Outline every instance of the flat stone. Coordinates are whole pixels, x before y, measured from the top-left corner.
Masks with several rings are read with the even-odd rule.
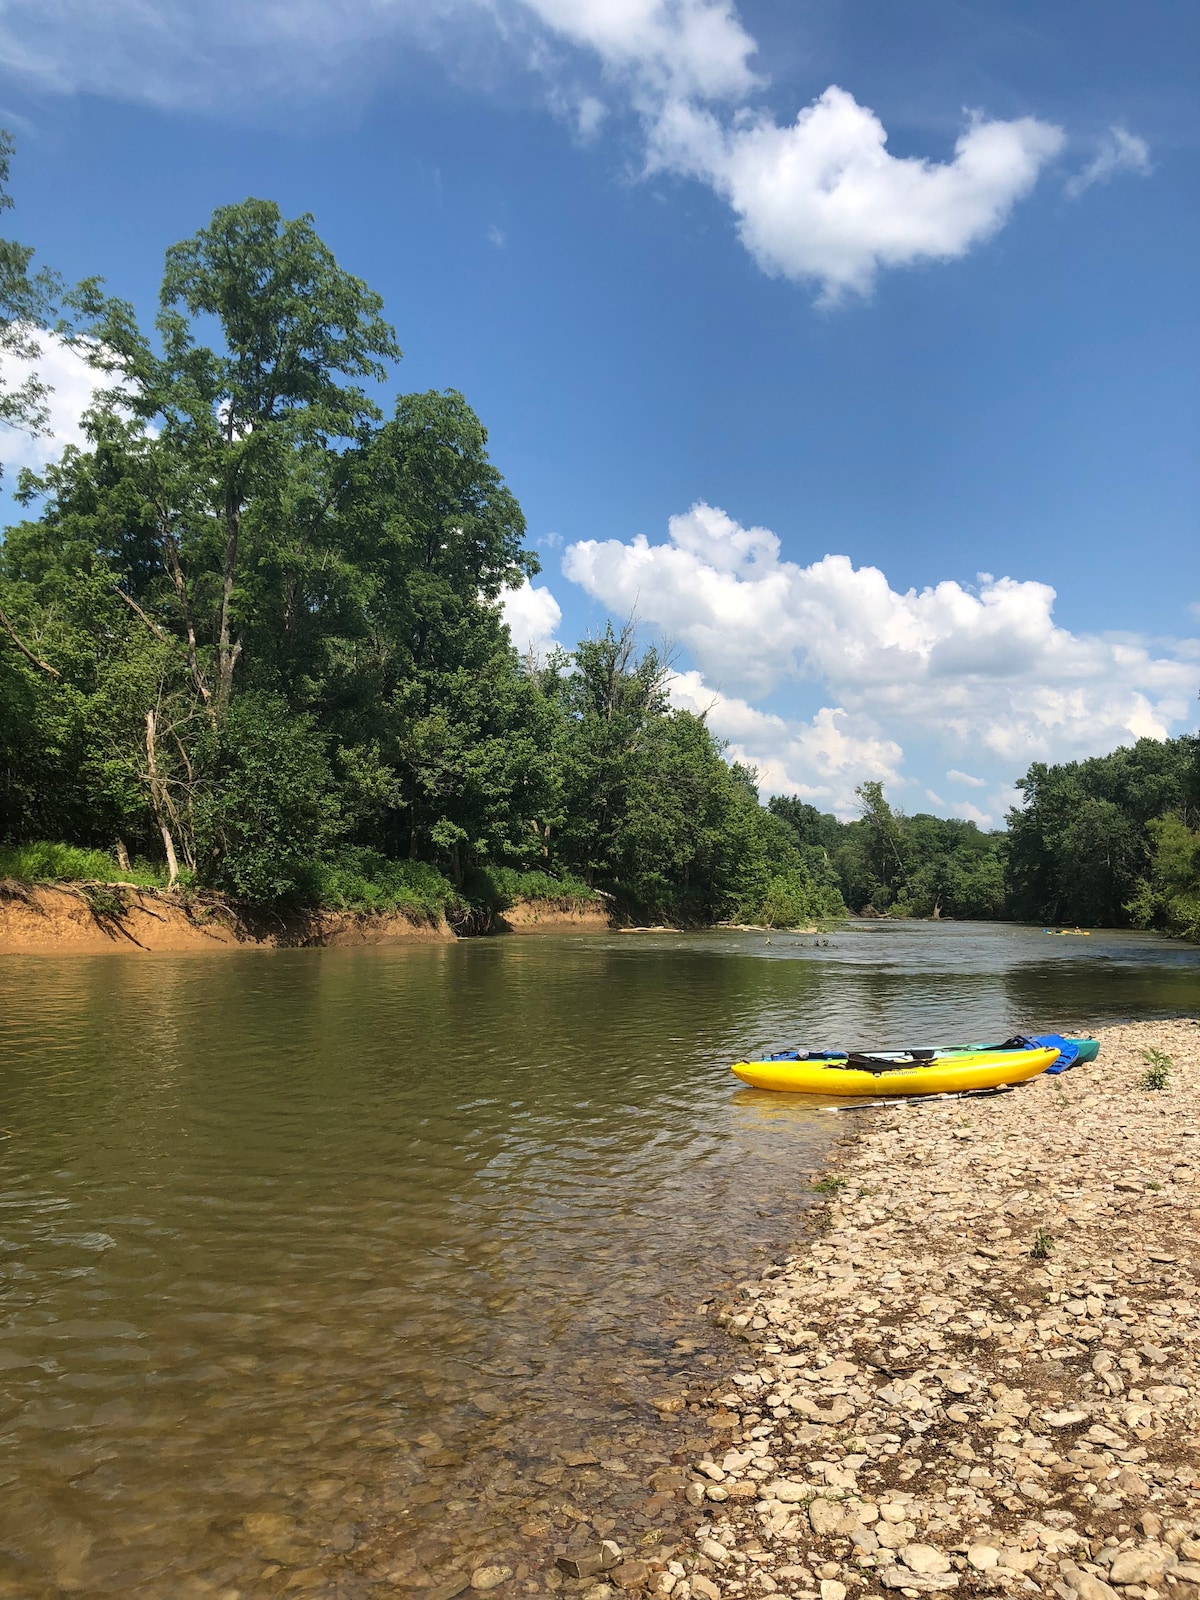
[[[513,1569],[505,1565],[496,1564],[478,1568],[471,1574],[470,1587],[478,1591],[488,1591],[501,1585],[513,1576]]]
[[[847,1588],[845,1584],[838,1580],[832,1579],[822,1579],[820,1585],[820,1600],[846,1600]]]
[[[1067,1583],[1080,1600],[1120,1600],[1114,1589],[1094,1575],[1075,1568],[1068,1569],[1064,1565],[1063,1572]]]
[[[1044,1422],[1052,1428],[1060,1429],[1079,1425],[1087,1420],[1088,1413],[1076,1410],[1062,1410],[1058,1411],[1046,1411],[1042,1413]]]
[[[795,1504],[808,1499],[813,1492],[808,1485],[785,1479],[778,1479],[767,1484],[763,1490],[763,1498],[774,1499],[786,1504]]]
[[[913,1589],[919,1592],[930,1592],[957,1589],[959,1580],[955,1573],[933,1574],[920,1574],[904,1567],[893,1566],[880,1569],[878,1574],[879,1580],[884,1587],[892,1589]]]
[[[978,1571],[986,1571],[994,1569],[999,1564],[999,1550],[987,1544],[972,1544],[967,1551],[967,1560],[970,1566]]]
[[[1176,1565],[1174,1553],[1153,1543],[1129,1550],[1119,1551],[1113,1561],[1110,1571],[1110,1580],[1114,1585],[1141,1584],[1154,1581]]]
[[[454,1600],[470,1587],[470,1577],[465,1573],[422,1592],[422,1600]]]
[[[933,1547],[925,1544],[913,1543],[904,1546],[900,1552],[901,1559],[911,1571],[922,1574],[939,1574],[951,1572],[951,1564],[949,1556]]]
[[[720,1590],[717,1585],[702,1573],[693,1573],[690,1578],[692,1594],[700,1596],[702,1600],[721,1600]]]
[[[587,1546],[577,1551],[559,1558],[557,1564],[561,1570],[569,1576],[577,1579],[590,1577],[605,1569],[605,1555],[600,1546],[596,1544]]]
[[[808,1516],[814,1535],[821,1537],[829,1536],[837,1531],[844,1517],[845,1513],[841,1504],[827,1499],[818,1497],[813,1499],[808,1506]]]
[[[724,1487],[728,1499],[745,1501],[758,1499],[759,1495],[759,1487],[751,1481],[740,1481],[727,1481]]]
[[[620,1563],[613,1568],[610,1574],[612,1581],[619,1587],[626,1590],[641,1588],[647,1581],[650,1575],[650,1568],[646,1561],[639,1559],[630,1559]]]

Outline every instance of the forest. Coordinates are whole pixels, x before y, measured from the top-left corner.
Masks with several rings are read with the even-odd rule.
[[[799,925],[855,913],[1153,924],[1196,937],[1200,928],[1200,741],[1148,741],[1092,762],[1030,769],[1007,832],[983,833],[973,823],[895,813],[877,782],[860,787],[860,817],[846,823],[788,796],[761,804],[754,770],[730,761],[702,718],[670,704],[670,658],[619,624],[545,660],[520,658],[503,623],[502,595],[539,571],[518,502],[489,456],[487,430],[460,392],[399,393],[386,408],[377,397],[401,351],[379,296],[339,265],[307,216],[287,220],[272,202],[253,199],[218,209],[204,229],[168,249],[153,330],[96,278],[66,290],[25,245],[0,240],[0,351],[29,353],[39,329],[54,328],[95,366],[100,384],[82,444],[14,485],[24,515],[0,541],[0,874],[39,878],[97,877],[220,892],[247,906],[299,905],[463,915],[526,895],[607,896],[622,917]],[[34,431],[45,422],[45,394],[34,381],[0,391],[0,422]],[[0,144],[4,206],[11,143]]]

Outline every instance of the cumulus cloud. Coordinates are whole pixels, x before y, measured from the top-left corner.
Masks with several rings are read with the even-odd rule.
[[[1152,172],[1148,144],[1140,137],[1119,126],[1112,126],[1101,141],[1095,157],[1081,171],[1070,178],[1065,186],[1065,193],[1072,198],[1077,198],[1095,184],[1106,183],[1118,175],[1127,174],[1146,176]]]
[[[16,388],[35,375],[51,390],[46,399],[49,415],[46,430],[37,435],[5,426],[0,434],[0,458],[8,469],[27,467],[39,470],[58,457],[68,444],[84,444],[81,416],[90,405],[96,388],[111,385],[112,380],[97,372],[75,351],[55,335],[43,333],[36,336],[40,354],[31,360],[0,351],[0,379],[6,388]]]
[[[748,63],[757,45],[741,25],[731,0],[525,0],[526,5],[555,34],[596,53],[611,71],[629,74],[639,92],[706,99],[743,96],[757,81]]]
[[[897,592],[877,567],[856,567],[845,555],[829,554],[805,566],[782,558],[778,537],[767,528],[742,526],[721,509],[701,503],[669,521],[667,542],[584,540],[567,547],[564,574],[618,614],[636,614],[679,642],[696,666],[685,688],[694,705],[712,696],[711,725],[759,759],[777,762],[794,786],[828,786],[834,756],[863,776],[898,775],[909,740],[976,764],[1018,773],[1033,759],[1056,760],[1100,752],[1141,736],[1164,737],[1187,717],[1196,676],[1188,641],[1156,651],[1139,638],[1072,633],[1053,622],[1054,589],[1038,581],[985,576],[975,590],[950,579],[918,591]],[[790,694],[804,681],[818,685],[831,702],[808,724],[753,708],[755,700]],[[958,766],[948,774],[958,782],[984,784]]]
[[[961,819],[974,822],[979,828],[988,829],[996,825],[995,818],[989,813],[983,811],[971,803],[963,801],[955,803],[950,809],[950,814]]]
[[[543,586],[535,587],[526,578],[519,589],[506,589],[501,598],[502,615],[509,628],[514,647],[523,655],[532,654],[542,658],[558,644],[556,633],[562,619],[561,608],[550,590]]]
[[[869,716],[852,716],[842,707],[822,707],[807,721],[762,711],[742,699],[711,688],[696,669],[673,675],[668,688],[673,705],[704,717],[713,734],[728,743],[728,757],[757,766],[763,792],[791,794],[847,816],[856,811],[855,786],[869,779],[899,783],[904,754],[897,742],[883,737]]]
[[[867,293],[880,267],[959,257],[1000,228],[1015,202],[1028,193],[1045,163],[1060,150],[1064,136],[1059,128],[1030,117],[1007,122],[974,118],[957,142],[952,161],[937,163],[888,153],[886,131],[877,116],[842,88],[831,86],[788,127],[762,115],[724,124],[710,111],[680,100],[666,106],[654,124],[651,146],[651,164],[706,181],[732,206],[743,242],[765,273],[820,283],[827,303],[849,291]]]
[[[531,71],[542,80],[547,104],[584,142],[594,137],[613,107],[632,109],[644,124],[648,169],[700,180],[728,202],[745,246],[765,272],[820,285],[824,302],[868,291],[879,269],[959,257],[997,230],[1062,143],[1061,130],[1034,118],[970,121],[947,161],[892,155],[881,119],[835,84],[785,126],[754,110],[756,44],[730,0],[368,0],[292,0],[287,6],[228,0],[25,0],[0,3],[0,64],[50,90],[136,97],[169,108],[190,105],[247,115],[305,96],[306,104],[374,75],[415,49],[436,53],[459,76],[485,85],[507,71]],[[1146,158],[1141,140],[1114,128],[1104,149],[1076,181],[1078,191]]]
[[[954,769],[949,769],[946,774],[948,778],[955,782],[964,784],[971,787],[986,787],[987,780],[983,778]]]

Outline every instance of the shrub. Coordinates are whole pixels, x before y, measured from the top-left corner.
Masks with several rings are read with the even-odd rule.
[[[475,869],[466,875],[467,898],[491,912],[502,912],[520,900],[540,899],[557,901],[566,899],[594,902],[601,898],[598,892],[570,875],[554,876],[541,870],[521,871],[501,865]]]
[[[1139,1087],[1148,1090],[1168,1090],[1171,1070],[1174,1064],[1171,1057],[1153,1047],[1142,1051],[1142,1059],[1147,1064],[1148,1070],[1139,1081]]]
[[[324,908],[361,912],[401,911],[436,918],[463,909],[463,900],[448,879],[430,864],[409,860],[393,861],[371,849],[345,847],[316,865],[312,874],[316,902]]]

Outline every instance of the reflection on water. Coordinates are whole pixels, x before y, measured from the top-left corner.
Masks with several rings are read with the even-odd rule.
[[[737,1095],[726,1065],[755,1045],[941,1042],[1194,1008],[1199,952],[1134,934],[1058,942],[1029,929],[859,924],[824,941],[785,935],[610,936],[495,940],[448,946],[159,958],[98,957],[0,960],[0,1313],[0,1595],[390,1594],[485,1556],[513,1565],[512,1593],[539,1588],[538,1567],[577,1505],[603,1495],[625,1539],[665,1538],[685,1507],[648,1502],[644,1477],[705,1429],[687,1410],[660,1421],[652,1405],[730,1358],[697,1306],[792,1235],[812,1168],[841,1124],[801,1100]]]

